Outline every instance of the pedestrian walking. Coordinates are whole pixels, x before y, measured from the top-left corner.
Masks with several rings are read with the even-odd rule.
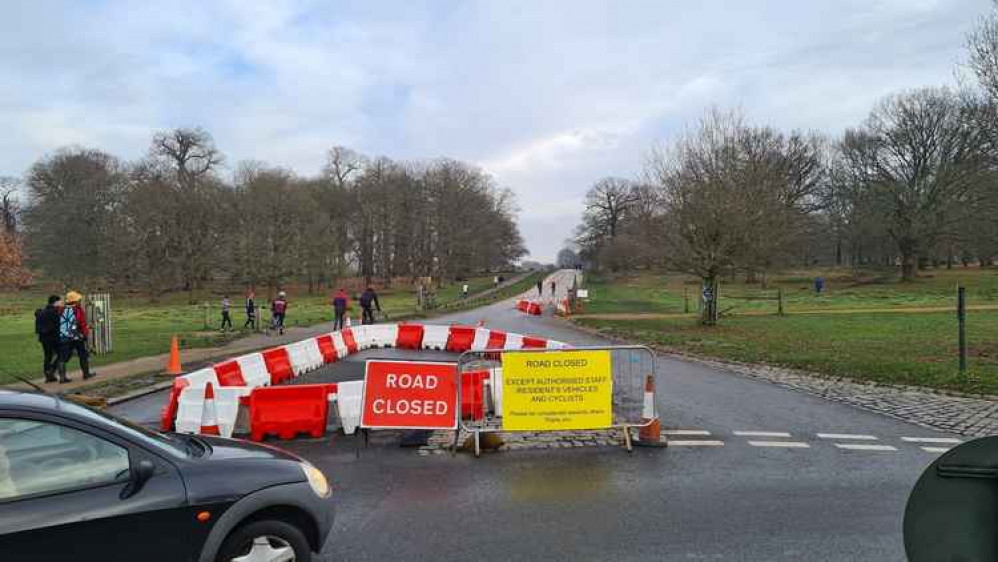
[[[48,298],[47,305],[35,312],[36,321],[35,330],[43,351],[43,369],[45,382],[56,382],[56,372],[59,354],[59,318],[64,304],[60,296],[53,295]]]
[[[536,287],[538,291],[538,296],[541,297],[543,296],[543,284],[542,280],[538,280],[536,284]]]
[[[360,298],[360,304],[362,308],[362,324],[373,324],[375,323],[372,305],[376,307],[378,312],[381,312],[380,304],[377,295],[372,287],[368,286],[362,294]]]
[[[279,335],[283,335],[285,319],[288,304],[285,291],[279,291],[277,298],[271,302],[272,324],[272,329],[276,329]]]
[[[500,283],[500,279],[499,276],[494,276],[494,286],[497,287],[498,287]]]
[[[825,285],[825,281],[823,277],[819,276],[814,279],[814,285],[816,294],[821,295],[823,291]]]
[[[255,295],[253,291],[248,291],[245,303],[246,318],[243,328],[256,328],[256,308],[254,299]]]
[[[84,310],[82,306],[82,295],[74,291],[70,291],[66,296],[65,301],[66,305],[60,314],[59,331],[59,356],[58,367],[59,383],[65,383],[71,381],[66,374],[66,365],[74,353],[77,355],[84,380],[91,378],[97,374],[92,373],[89,368],[87,342],[89,331]]]
[[[334,330],[340,330],[344,328],[344,319],[349,303],[349,296],[343,288],[339,288],[333,297],[332,303],[334,310],[335,317],[334,322]]]
[[[233,329],[230,311],[231,307],[231,301],[227,295],[223,297],[221,304],[221,312],[222,318],[221,327],[221,331],[225,331],[227,325],[229,330]]]
[[[556,288],[556,282],[552,281],[550,284],[552,298],[553,297],[555,296]]]
[[[467,299],[468,296],[469,286],[468,284],[463,284],[462,287],[462,298]]]

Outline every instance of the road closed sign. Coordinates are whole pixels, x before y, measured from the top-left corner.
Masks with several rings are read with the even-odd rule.
[[[454,429],[457,425],[457,365],[449,363],[417,362],[370,360],[366,366],[361,427],[370,428],[413,429]]]
[[[503,430],[530,431],[598,429],[612,426],[612,363],[610,350],[568,350],[570,351],[522,352],[508,351],[502,355],[503,379]]]

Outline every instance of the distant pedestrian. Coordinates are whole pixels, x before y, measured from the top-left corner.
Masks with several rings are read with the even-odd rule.
[[[825,285],[825,281],[823,277],[819,276],[814,279],[814,285],[816,294],[821,295],[823,291]]]
[[[349,296],[343,288],[339,288],[333,298],[332,303],[334,310],[335,317],[334,324],[334,330],[342,330],[344,327],[344,320],[346,312],[349,306]]]
[[[81,304],[82,296],[78,292],[70,291],[66,296],[65,301],[66,305],[60,314],[59,333],[60,352],[58,365],[59,383],[71,382],[66,373],[66,365],[75,351],[78,358],[84,379],[88,379],[96,375],[89,370],[87,342],[89,331],[84,310]]]
[[[253,291],[248,291],[245,303],[246,321],[244,324],[243,328],[256,328],[256,308],[254,299],[255,295]]]
[[[380,304],[377,295],[372,287],[367,287],[360,297],[360,303],[362,310],[362,324],[373,324],[375,323],[372,305],[376,307],[377,311],[381,312]]]
[[[552,298],[553,297],[555,296],[556,288],[556,284],[555,282],[551,282],[550,285]]]
[[[279,291],[277,298],[271,302],[272,324],[272,329],[276,329],[279,335],[284,335],[284,326],[286,313],[288,305],[285,291]]]
[[[227,295],[223,297],[221,304],[221,312],[222,318],[221,327],[221,331],[225,331],[227,325],[229,330],[233,329],[230,311],[231,307],[231,301]]]
[[[463,284],[462,287],[462,298],[467,299],[469,290],[469,285],[467,284]]]
[[[499,286],[500,282],[500,277],[498,276],[494,276],[494,286],[497,287]]]
[[[541,297],[543,296],[543,284],[542,280],[538,280],[536,284],[536,287],[538,291],[538,296]]]
[[[503,275],[500,275],[498,278],[498,283],[501,284],[505,281],[505,279]]]
[[[47,304],[44,308],[36,310],[36,333],[43,350],[43,369],[45,382],[53,382],[57,380],[55,375],[58,363],[59,351],[59,328],[60,316],[63,306],[62,300],[59,296],[53,295],[48,298]]]

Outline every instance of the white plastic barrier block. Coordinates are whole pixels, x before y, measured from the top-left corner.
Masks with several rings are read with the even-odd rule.
[[[286,347],[292,368],[296,376],[300,375],[318,368],[322,366],[322,360],[318,345],[314,337],[287,345]]]
[[[504,347],[505,350],[518,350],[522,348],[523,341],[523,337],[521,334],[511,333],[507,333],[506,339]]]
[[[448,338],[450,330],[450,326],[430,325],[424,325],[424,333],[422,347],[425,349],[439,349],[441,350],[446,348]]]
[[[372,347],[373,337],[371,331],[371,326],[367,325],[356,325],[351,328],[355,342],[357,345],[358,351],[369,349]]]
[[[475,332],[475,336],[470,349],[473,351],[481,351],[487,349],[488,342],[490,337],[491,330],[487,328],[478,327]]]
[[[546,349],[565,349],[569,347],[569,345],[562,342],[552,340],[548,340],[546,345]]]
[[[198,388],[187,387],[180,394],[175,425],[177,433],[199,433],[203,419],[204,395],[205,391],[204,387]],[[239,398],[250,394],[252,389],[245,387],[215,387],[215,408],[219,431],[223,437],[231,437],[236,424],[239,411]]]
[[[338,383],[337,398],[337,407],[339,414],[341,424],[345,434],[353,434],[360,422],[363,389],[364,381],[348,381]]]
[[[380,324],[378,325],[372,325],[368,326],[368,330],[371,337],[372,346],[377,348],[394,347],[398,336],[398,326],[395,324]]]
[[[220,386],[214,369],[209,367],[210,368],[201,369],[182,376],[188,383],[188,388],[204,388],[208,382],[211,382],[216,389]]]
[[[338,358],[342,359],[348,355],[349,351],[345,342],[343,339],[341,332],[337,331],[329,334],[332,338],[333,344],[336,350]]]
[[[235,358],[240,367],[242,373],[243,379],[248,387],[253,388],[261,386],[269,386],[271,382],[271,378],[261,353],[252,353]]]

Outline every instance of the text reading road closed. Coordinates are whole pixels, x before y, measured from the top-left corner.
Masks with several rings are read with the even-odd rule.
[[[585,429],[605,428],[612,426],[612,376],[610,350],[579,350],[537,353],[533,352],[506,352],[503,356],[503,429],[517,431]]]
[[[456,406],[457,402],[456,365],[442,363],[385,361],[369,360],[365,376],[364,399],[361,426],[372,428],[450,429],[456,427]]]

